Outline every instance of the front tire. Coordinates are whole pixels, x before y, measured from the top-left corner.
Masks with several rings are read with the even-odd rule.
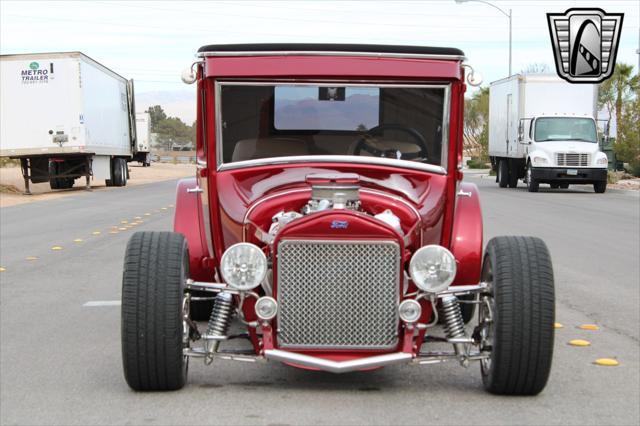
[[[485,296],[485,304],[481,304],[479,319],[483,337],[483,350],[490,350],[490,358],[481,362],[482,378],[485,389],[492,393],[507,395],[535,395],[542,391],[547,383],[552,363],[554,336],[555,304],[553,271],[548,249],[541,239],[530,237],[496,237],[488,242],[483,265],[482,281],[489,283],[489,292]]]
[[[605,181],[600,181],[602,182],[597,182],[593,184],[595,193],[604,193],[606,190],[607,186],[607,182]]]
[[[539,182],[535,179],[533,178],[532,167],[530,161],[527,165],[527,171],[526,169],[527,177],[527,186],[528,192],[538,192],[539,188]]]
[[[121,332],[124,375],[127,382],[132,389],[140,391],[165,390],[178,390],[186,384],[188,362],[183,353],[184,345],[183,310],[185,282],[189,275],[189,258],[186,240],[181,234],[169,232],[138,232],[133,235],[128,243],[125,256],[122,293]]]

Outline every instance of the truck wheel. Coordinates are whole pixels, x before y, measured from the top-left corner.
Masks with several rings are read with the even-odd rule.
[[[605,181],[600,181],[602,182],[597,182],[593,184],[595,193],[604,193],[606,190],[607,186],[607,182]]]
[[[560,188],[560,184],[550,184],[550,188],[553,189],[558,189]]]
[[[570,185],[567,183],[563,183],[558,186],[562,189],[568,189]]]
[[[51,177],[53,176],[57,176],[58,174],[58,167],[57,162],[51,161],[49,161],[48,167],[50,188],[53,190],[54,189],[60,189],[61,187],[60,185],[61,181],[60,179],[56,177]]]
[[[112,177],[111,182],[113,186],[121,187],[126,185],[126,170],[125,172],[126,162],[121,158],[114,158],[112,161]]]
[[[534,395],[540,393],[547,383],[552,363],[554,336],[555,303],[553,270],[548,249],[542,240],[532,237],[496,237],[488,242],[483,264],[482,281],[489,283],[489,292],[483,296],[484,303],[479,305],[479,326],[482,351],[490,351],[490,358],[481,361],[482,378],[485,389],[492,393],[507,395]]]
[[[175,390],[184,387],[187,378],[188,360],[183,353],[183,349],[188,346],[188,326],[185,337],[185,328],[183,323],[184,293],[185,282],[189,275],[189,260],[186,240],[181,234],[169,232],[136,232],[129,241],[125,252],[122,294],[121,329],[123,366],[125,379],[133,390]]]
[[[515,161],[511,161],[510,160],[508,170],[509,168],[509,174],[508,187],[511,188],[517,188],[518,182],[518,174],[515,165]]]
[[[538,192],[539,188],[539,182],[533,178],[532,171],[532,167],[530,161],[527,165],[527,171],[526,169],[527,177],[527,186],[528,192]]]
[[[499,160],[498,170],[497,174],[498,174],[497,180],[498,179],[499,186],[500,188],[504,188],[508,186],[509,173],[508,162],[505,160]]]

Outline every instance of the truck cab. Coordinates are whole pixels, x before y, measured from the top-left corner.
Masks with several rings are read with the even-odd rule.
[[[596,192],[604,192],[606,188],[607,170],[608,160],[606,155],[599,150],[596,123],[593,117],[586,115],[580,116],[563,114],[557,115],[543,115],[529,119],[520,120],[518,135],[518,142],[523,145],[526,157],[525,182],[530,190],[535,189],[541,183],[549,183],[552,188],[567,188],[572,183],[593,183]]]

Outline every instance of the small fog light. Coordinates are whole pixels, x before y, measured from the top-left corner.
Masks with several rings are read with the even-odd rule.
[[[416,301],[412,299],[407,299],[400,303],[398,310],[400,318],[406,323],[414,323],[418,321],[421,315],[421,305]]]
[[[258,299],[255,305],[255,310],[258,317],[262,320],[271,320],[276,316],[277,312],[277,302],[271,297],[266,296]]]

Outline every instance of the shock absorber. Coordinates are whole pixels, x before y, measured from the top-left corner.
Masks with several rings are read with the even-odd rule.
[[[460,306],[457,297],[453,295],[449,295],[441,298],[441,308],[444,319],[444,329],[446,334],[449,339],[462,339],[466,338],[464,323]],[[460,356],[466,354],[466,344],[461,342],[453,343],[456,354]]]
[[[230,325],[231,317],[233,310],[233,298],[231,293],[225,292],[221,292],[216,296],[209,321],[205,339],[207,340],[207,352],[210,354],[217,352],[221,340],[222,340],[226,337]]]

